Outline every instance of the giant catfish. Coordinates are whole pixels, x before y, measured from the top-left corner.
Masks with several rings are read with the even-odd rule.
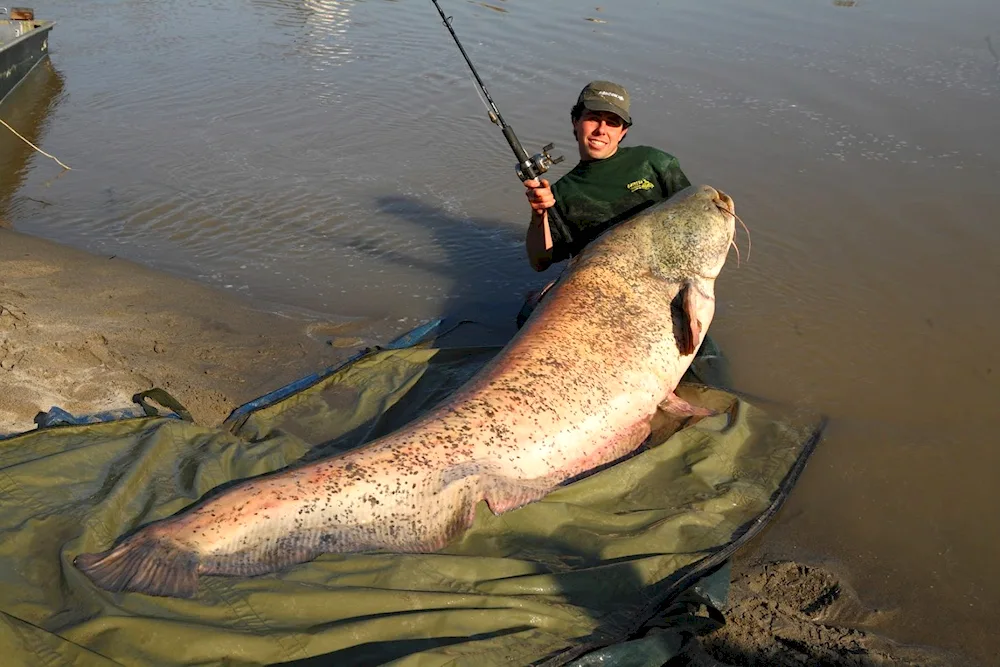
[[[246,480],[173,516],[146,525],[103,553],[79,554],[74,564],[99,586],[110,591],[134,591],[154,595],[192,597],[200,575],[256,576],[310,560],[321,554],[380,550],[392,552],[433,552],[470,526],[480,500],[496,515],[538,500],[561,483],[634,451],[650,434],[651,420],[658,409],[693,414],[699,411],[673,393],[703,340],[715,312],[714,284],[733,245],[735,213],[732,199],[709,186],[692,186],[607,230],[570,261],[564,273],[515,337],[475,376],[434,409],[400,429],[353,450],[281,472]]]

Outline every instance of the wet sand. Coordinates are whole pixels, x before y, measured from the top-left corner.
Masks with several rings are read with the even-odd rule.
[[[331,344],[339,340],[322,334],[334,323],[290,318],[256,309],[246,302],[187,280],[152,271],[118,258],[98,256],[0,228],[0,434],[34,429],[33,417],[55,405],[75,414],[134,406],[130,398],[139,391],[155,387],[164,388],[189,409],[196,421],[208,425],[220,423],[234,407],[345,356],[349,351]]]
[[[36,413],[57,405],[75,414],[130,406],[133,393],[156,386],[168,390],[188,408],[199,424],[219,424],[235,407],[299,377],[340,360],[367,341],[359,327],[297,315],[282,316],[227,293],[116,258],[97,256],[0,227],[0,433],[30,430]],[[879,634],[879,628],[894,612],[865,608],[845,579],[834,571],[800,562],[756,562],[749,547],[735,560],[728,606],[723,609],[728,624],[706,636],[680,661],[701,667],[720,665],[969,665],[967,660],[947,657],[935,650],[897,644]]]
[[[932,648],[897,643],[880,634],[878,628],[897,612],[866,607],[842,575],[830,568],[793,561],[742,562],[738,556],[734,568],[728,603],[722,610],[727,625],[702,637],[677,663],[694,667],[793,667],[806,666],[843,667],[873,667],[881,665],[935,667],[975,664],[963,657]]]

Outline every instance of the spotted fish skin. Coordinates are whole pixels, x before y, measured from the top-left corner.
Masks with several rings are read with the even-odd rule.
[[[319,554],[367,551],[430,552],[441,548],[470,525],[481,500],[497,515],[539,499],[560,483],[630,453],[649,436],[651,419],[660,404],[669,399],[697,350],[714,315],[714,282],[725,262],[734,234],[733,200],[709,186],[693,186],[605,232],[567,265],[566,271],[511,342],[473,378],[438,407],[399,430],[349,452],[275,474],[250,479],[171,517],[147,525],[103,553],[79,554],[74,564],[102,589],[179,597],[195,596],[199,574],[256,576],[315,558]]]

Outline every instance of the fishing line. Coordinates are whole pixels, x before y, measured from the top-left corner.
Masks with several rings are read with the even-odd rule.
[[[515,170],[521,182],[537,178],[548,170],[551,166],[564,160],[562,156],[554,158],[547,152],[553,148],[553,144],[549,143],[542,148],[541,152],[529,157],[516,135],[512,127],[505,122],[496,105],[470,59],[452,26],[453,18],[446,15],[437,0],[431,0],[438,12],[444,24],[458,47],[474,78],[478,88],[477,93],[481,91],[481,100],[485,97],[484,101],[491,121],[500,127],[503,135],[517,159]]]
[[[52,159],[66,170],[71,170],[71,168],[52,155],[42,150],[19,133],[4,120],[0,118],[0,124],[2,124],[15,135],[35,150],[43,155]]]

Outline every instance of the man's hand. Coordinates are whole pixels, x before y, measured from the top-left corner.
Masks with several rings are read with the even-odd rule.
[[[545,179],[530,179],[523,182],[526,189],[526,195],[532,210],[538,213],[541,213],[555,205],[555,199],[551,189],[549,181]]]

